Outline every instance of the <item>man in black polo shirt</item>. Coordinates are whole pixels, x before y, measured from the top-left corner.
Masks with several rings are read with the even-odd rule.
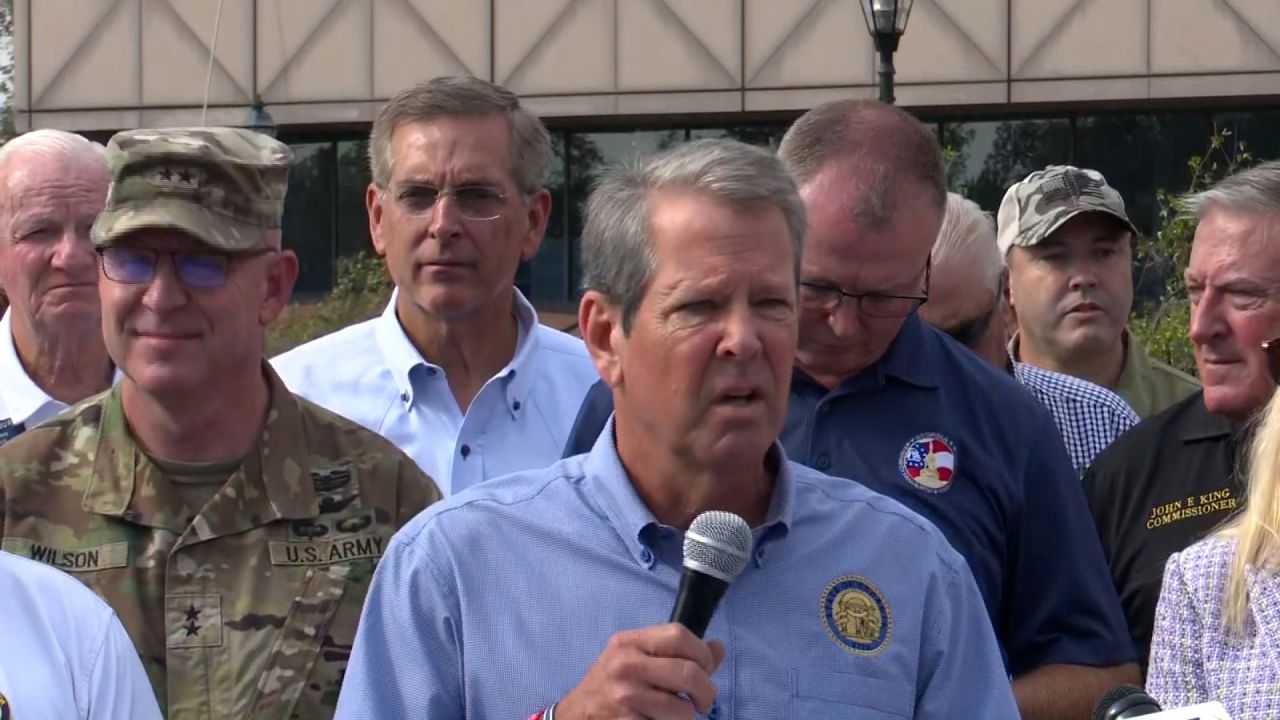
[[[1242,504],[1245,490],[1235,469],[1247,444],[1246,430],[1250,417],[1267,403],[1274,389],[1260,343],[1280,333],[1280,162],[1272,162],[1241,172],[1188,199],[1187,206],[1199,220],[1185,277],[1191,305],[1190,331],[1203,390],[1140,423],[1099,456],[1084,477],[1085,490],[1140,659],[1147,660],[1162,575],[1167,557],[1205,536]]]

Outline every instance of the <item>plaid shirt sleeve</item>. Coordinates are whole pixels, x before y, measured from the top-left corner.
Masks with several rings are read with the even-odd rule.
[[[1222,597],[1199,598],[1188,584],[1185,572],[1195,568],[1183,568],[1183,553],[1174,553],[1167,562],[1156,613],[1146,690],[1166,708],[1174,708],[1212,700],[1205,686],[1205,677],[1200,645],[1206,634],[1203,619],[1196,606],[1197,602],[1221,603]],[[1209,628],[1208,637],[1219,637],[1218,628]]]

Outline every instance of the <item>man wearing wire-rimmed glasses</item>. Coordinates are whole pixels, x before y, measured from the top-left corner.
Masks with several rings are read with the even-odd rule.
[[[550,160],[549,137],[541,121],[508,90],[476,78],[441,77],[405,90],[385,104],[374,123],[368,150],[373,179],[366,196],[373,246],[384,259],[396,289],[382,316],[338,331],[275,358],[274,364],[294,391],[380,433],[403,449],[450,494],[499,475],[546,466],[558,458],[583,395],[598,376],[581,341],[540,324],[532,306],[513,284],[519,264],[533,257],[542,240],[552,200],[541,184]]]
[[[916,310],[930,300],[931,255],[946,203],[945,173],[935,134],[899,109],[874,102],[848,100],[821,105],[795,121],[780,145],[779,155],[796,178],[810,221],[802,259],[800,336],[783,444],[790,457],[834,475],[857,480],[907,505],[935,523],[967,561],[984,596],[1023,718],[1087,717],[1099,696],[1113,685],[1138,679],[1123,618],[1075,473],[1051,416],[1013,379],[924,322]]]

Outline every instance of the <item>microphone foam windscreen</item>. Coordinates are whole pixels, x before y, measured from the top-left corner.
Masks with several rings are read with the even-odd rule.
[[[726,582],[731,582],[742,570],[750,556],[752,545],[751,529],[744,519],[732,513],[721,511],[706,511],[694,519],[685,535],[683,549],[684,567],[705,573]]]
[[[1107,691],[1099,700],[1095,706],[1093,717],[1096,720],[1101,720],[1105,719],[1108,710],[1118,701],[1131,695],[1144,693],[1143,689],[1135,685],[1127,684],[1114,687]]]

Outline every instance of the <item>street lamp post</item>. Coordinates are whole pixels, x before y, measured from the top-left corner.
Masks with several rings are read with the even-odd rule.
[[[245,126],[248,129],[274,137],[276,136],[278,127],[274,119],[267,110],[260,95],[256,95],[254,102],[249,111]]]
[[[894,103],[894,73],[893,56],[897,49],[900,38],[905,29],[913,0],[861,0],[861,6],[869,33],[872,37],[879,56],[878,70],[880,86],[880,100],[888,104]]]

